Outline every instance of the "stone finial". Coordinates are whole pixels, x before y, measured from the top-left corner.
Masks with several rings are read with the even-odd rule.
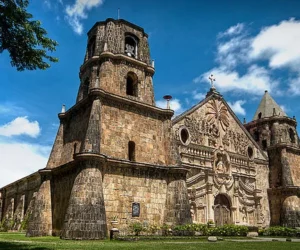
[[[95,88],[99,88],[99,77],[97,75],[95,83]]]
[[[66,106],[63,104],[62,106],[61,113],[65,113],[66,111]]]
[[[104,52],[108,50],[107,43],[108,42],[105,42],[104,47],[103,51],[104,49]]]
[[[152,60],[151,65],[154,69],[155,64],[154,60]]]
[[[243,118],[243,124],[246,124],[246,118]]]
[[[167,102],[167,109],[170,109],[170,101],[172,98],[172,96],[170,95],[166,95],[163,97]]]

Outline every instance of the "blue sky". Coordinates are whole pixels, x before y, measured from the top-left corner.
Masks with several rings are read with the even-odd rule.
[[[48,31],[48,36],[60,44],[52,55],[59,58],[59,62],[52,65],[50,69],[18,72],[11,66],[7,51],[0,54],[0,175],[0,187],[39,169],[45,167],[57,130],[59,121],[57,117],[63,103],[68,108],[74,104],[79,84],[78,72],[84,57],[87,39],[86,33],[95,23],[110,17],[117,18],[117,11],[120,7],[120,18],[125,19],[144,28],[149,37],[151,56],[155,61],[154,89],[157,106],[165,105],[161,97],[169,93],[174,97],[171,106],[178,114],[194,105],[203,99],[210,86],[207,78],[212,72],[216,79],[215,85],[236,113],[240,120],[251,121],[265,89],[269,90],[273,97],[289,116],[295,116],[300,119],[300,108],[299,104],[300,88],[300,1],[296,0],[227,1],[221,0],[202,1],[184,0],[154,0],[150,1],[132,0],[31,0],[28,11],[37,19],[42,22],[42,26]]]

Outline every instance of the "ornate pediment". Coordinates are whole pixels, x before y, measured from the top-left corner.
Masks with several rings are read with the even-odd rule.
[[[205,99],[205,100],[173,120],[173,129],[176,140],[185,146],[194,148],[196,146],[206,147],[216,149],[222,148],[226,151],[244,158],[251,159],[249,160],[258,159],[265,160],[265,158],[258,146],[234,114],[233,112],[224,100],[220,97],[211,96]]]

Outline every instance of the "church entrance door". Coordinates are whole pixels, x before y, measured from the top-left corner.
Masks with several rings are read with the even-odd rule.
[[[214,217],[215,225],[217,226],[221,226],[225,224],[230,224],[231,222],[231,208],[230,203],[228,199],[225,195],[219,194],[218,194],[215,199],[214,204]]]

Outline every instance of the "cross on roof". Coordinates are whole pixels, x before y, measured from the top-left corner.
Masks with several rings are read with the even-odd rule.
[[[211,88],[215,88],[214,85],[214,81],[216,81],[216,80],[213,76],[213,75],[212,73],[209,77],[209,79],[211,83]]]

